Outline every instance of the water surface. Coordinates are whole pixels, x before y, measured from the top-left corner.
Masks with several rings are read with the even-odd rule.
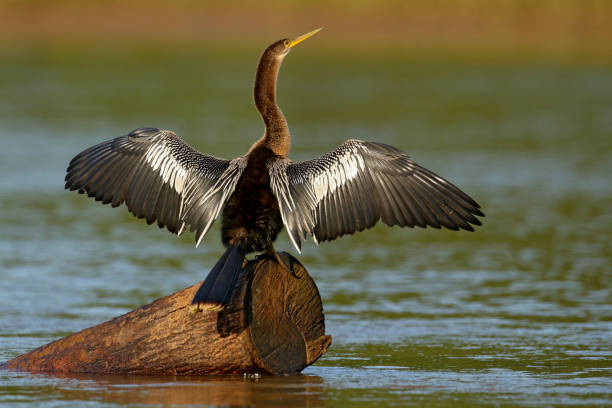
[[[307,242],[299,258],[317,282],[323,299],[327,329],[334,342],[325,356],[298,376],[197,378],[108,376],[52,376],[0,371],[0,404],[7,406],[184,406],[192,404],[282,406],[339,406],[608,405],[612,403],[612,214],[612,69],[596,63],[487,61],[382,55],[374,59],[338,54],[320,56],[312,51],[291,53],[282,67],[278,98],[294,135],[292,156],[295,160],[320,155],[351,137],[381,141],[404,149],[419,163],[450,179],[480,202],[487,216],[476,233],[379,227],[317,247]],[[0,361],[7,360],[60,337],[111,318],[201,280],[222,252],[216,227],[196,250],[189,234],[178,238],[132,217],[123,206],[116,210],[62,189],[65,168],[70,159],[83,148],[145,125],[172,129],[197,149],[225,158],[244,153],[263,130],[250,97],[257,50],[242,55],[206,49],[148,52],[74,51],[26,51],[0,56],[0,277]],[[295,253],[284,233],[276,248]]]

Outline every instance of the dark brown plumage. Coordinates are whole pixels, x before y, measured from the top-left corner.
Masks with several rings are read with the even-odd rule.
[[[273,242],[284,226],[299,252],[303,238],[310,236],[317,242],[330,240],[372,227],[380,220],[388,225],[410,226],[473,230],[472,225],[481,225],[477,216],[484,216],[474,200],[451,183],[415,163],[403,152],[386,144],[350,139],[334,150],[312,160],[293,162],[289,159],[290,135],[286,120],[276,102],[276,80],[281,63],[292,47],[320,30],[316,30],[292,40],[286,39],[275,42],[264,51],[258,66],[254,89],[255,104],[265,124],[265,135],[255,143],[246,155],[230,160],[220,159],[194,151],[172,132],[153,128],[138,129],[127,135],[100,144],[83,151],[72,160],[67,170],[66,187],[115,206],[125,202],[133,214],[179,235],[187,227],[196,234],[196,246],[222,211],[222,241],[228,248],[209,274],[194,298],[194,302],[218,308],[227,304],[245,256],[249,252],[266,251],[275,256]]]
[[[276,238],[278,234],[283,228],[283,224],[277,199],[273,194],[270,187],[270,178],[267,168],[267,164],[273,162],[277,156],[265,146],[261,145],[253,149],[249,154],[248,164],[243,173],[234,192],[230,197],[225,205],[222,215],[222,241],[225,246],[237,244],[247,253],[266,250]]]

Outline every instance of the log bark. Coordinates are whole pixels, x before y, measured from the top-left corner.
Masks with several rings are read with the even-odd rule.
[[[0,368],[34,372],[183,375],[259,373],[278,374],[297,373],[320,357],[331,343],[331,336],[325,335],[324,317],[319,293],[314,282],[302,265],[289,254],[280,253],[294,273],[289,273],[274,260],[263,255],[246,263],[236,285],[230,305],[219,312],[196,309],[190,303],[200,284],[197,284],[106,322],[55,341],[2,364]]]

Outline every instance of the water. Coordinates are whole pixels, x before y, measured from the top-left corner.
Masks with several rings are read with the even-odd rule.
[[[608,65],[592,63],[475,60],[393,55],[361,56],[300,50],[289,55],[281,71],[278,98],[294,134],[292,157],[297,160],[324,153],[349,138],[379,140],[406,150],[419,163],[449,178],[481,203],[487,216],[476,233],[379,227],[317,247],[307,242],[299,258],[318,283],[324,303],[327,330],[334,344],[321,359],[298,376],[196,378],[112,376],[52,376],[0,371],[0,406],[82,407],[189,405],[336,406],[612,405],[612,182],[612,71]],[[221,254],[218,227],[211,231],[197,250],[190,235],[179,238],[133,218],[125,208],[113,209],[63,189],[63,173],[70,158],[86,147],[144,125],[173,129],[195,148],[226,158],[244,153],[263,130],[251,100],[252,77],[259,49],[237,52],[202,49],[151,51],[22,50],[21,51],[0,56],[0,268],[0,361],[7,360],[60,337],[111,318],[199,281]],[[284,233],[276,248],[295,253]]]

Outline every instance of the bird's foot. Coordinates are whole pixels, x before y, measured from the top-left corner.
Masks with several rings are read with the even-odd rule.
[[[222,310],[223,306],[219,304],[214,303],[198,302],[193,302],[190,306],[190,310],[193,314],[206,311],[211,312],[217,312]]]

